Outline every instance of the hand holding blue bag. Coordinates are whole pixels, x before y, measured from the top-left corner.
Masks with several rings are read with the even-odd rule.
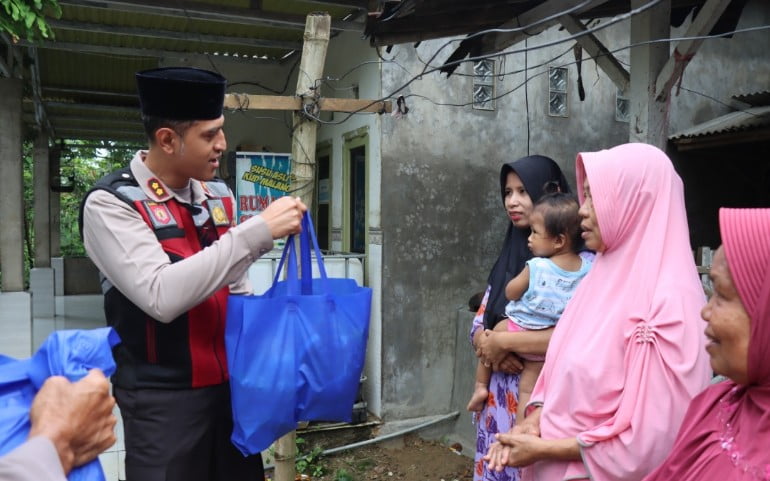
[[[358,286],[353,279],[328,278],[309,215],[305,213],[300,236],[300,261],[302,277],[298,277],[298,266],[293,235],[288,239],[271,288],[261,296],[229,296],[225,339],[229,366],[234,423],[232,442],[244,455],[257,453],[265,449],[277,438],[295,429],[298,421],[350,421],[364,362],[371,305],[371,288]],[[320,278],[312,278],[311,242],[316,257]],[[278,280],[285,261],[288,266],[285,281]]]
[[[111,350],[121,340],[111,327],[91,330],[78,330],[58,331],[51,334],[36,353],[29,359],[18,360],[5,356],[0,356],[0,455],[8,453],[26,441],[30,430],[29,412],[35,395],[48,377],[58,375],[63,376],[72,382],[78,381],[94,368],[101,369],[106,376],[110,376],[116,370]],[[68,481],[102,481],[106,480],[98,459],[71,470],[68,476]]]

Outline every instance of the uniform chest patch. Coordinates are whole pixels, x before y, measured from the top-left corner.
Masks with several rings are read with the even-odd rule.
[[[214,225],[218,227],[230,225],[230,220],[227,214],[223,203],[221,199],[208,199],[206,203]]]
[[[142,203],[155,229],[166,227],[176,227],[177,223],[166,204],[145,200]]]

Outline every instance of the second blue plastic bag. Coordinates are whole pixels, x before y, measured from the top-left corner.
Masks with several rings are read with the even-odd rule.
[[[230,376],[234,424],[232,442],[244,455],[255,454],[265,449],[277,438],[295,429],[298,421],[350,421],[364,363],[371,305],[372,289],[360,286],[352,279],[328,278],[323,263],[310,219],[306,213],[300,238],[300,254],[303,277],[298,276],[298,265],[293,236],[288,239],[272,286],[265,294],[258,296],[229,296],[225,338]],[[320,278],[312,279],[311,244],[316,256]],[[278,281],[284,262],[288,263],[286,280]]]
[[[111,350],[120,340],[116,332],[110,327],[90,330],[73,330],[57,331],[50,335],[34,355],[28,359],[19,360],[0,355],[0,455],[7,453],[26,441],[30,428],[29,412],[34,396],[48,377],[61,374],[73,383],[82,378],[93,368],[101,369],[107,377],[115,372],[115,365]],[[105,477],[98,459],[73,469],[68,476],[68,481],[104,481]]]

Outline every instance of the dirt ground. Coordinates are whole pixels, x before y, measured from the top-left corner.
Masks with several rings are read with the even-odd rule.
[[[415,434],[405,436],[402,440],[378,443],[320,458],[315,465],[322,467],[324,474],[320,476],[309,476],[301,479],[316,481],[466,481],[472,480],[473,459],[459,454],[449,446],[437,441],[424,440]]]

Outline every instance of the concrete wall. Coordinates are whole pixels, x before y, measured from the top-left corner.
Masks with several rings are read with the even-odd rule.
[[[615,85],[589,60],[582,64],[586,101],[578,100],[572,41],[552,47],[530,51],[526,57],[529,81],[525,95],[523,72],[524,53],[509,55],[497,72],[508,72],[497,83],[497,93],[512,92],[497,100],[495,111],[474,110],[470,107],[442,106],[436,103],[467,104],[472,98],[471,64],[463,64],[449,80],[437,73],[428,73],[402,90],[411,111],[404,120],[383,119],[382,176],[383,276],[383,416],[397,418],[445,412],[461,407],[458,386],[452,387],[457,369],[474,370],[473,363],[455,367],[456,352],[467,348],[467,335],[457,336],[453,323],[470,296],[486,287],[486,278],[500,248],[507,226],[501,203],[498,179],[501,163],[527,155],[527,138],[529,133],[529,152],[551,156],[561,165],[574,186],[574,157],[579,150],[596,150],[624,142],[628,137],[628,124],[615,121]],[[412,45],[396,46],[386,57],[395,61],[383,65],[383,93],[389,95],[419,73],[427,60],[445,41],[423,42],[416,50]],[[569,118],[548,117],[548,67],[568,64],[569,72]],[[609,43],[628,45],[628,29],[617,27],[598,35]],[[553,28],[528,42],[529,48],[567,35]],[[454,49],[450,46],[438,54],[436,65],[448,57]],[[470,395],[472,384],[464,386]],[[410,94],[426,96],[431,101]]]
[[[381,131],[383,123],[389,122],[389,117],[381,117],[377,114],[359,114],[348,117],[345,113],[328,113],[321,116],[326,123],[320,125],[317,139],[319,144],[331,145],[331,194],[332,250],[342,250],[342,242],[337,233],[343,231],[343,184],[345,135],[362,129],[368,137],[367,164],[367,215],[368,241],[365,264],[365,284],[373,289],[372,307],[366,365],[364,370],[367,380],[364,385],[364,396],[370,411],[377,415],[383,414],[381,405],[383,376],[381,369],[382,357],[381,349],[382,311],[382,255],[383,245],[386,241],[380,233],[381,222],[381,203],[387,200],[381,196]],[[352,33],[343,33],[331,39],[324,74],[328,79],[322,86],[322,95],[343,98],[355,98],[368,99],[381,98],[380,67],[376,53],[360,35]]]
[[[770,164],[767,159],[770,141],[732,144],[678,152],[676,145],[669,145],[669,153],[685,184],[686,201],[692,245],[717,247],[721,243],[718,222],[718,207],[770,207]],[[737,34],[732,38],[708,39],[701,47],[684,72],[680,94],[672,97],[670,135],[728,113],[746,107],[732,100],[733,96],[770,90],[770,29]],[[751,0],[746,6],[737,28],[741,29],[770,24],[770,3],[759,0]],[[690,21],[674,31],[674,36],[682,34]]]
[[[672,134],[738,109],[744,107],[732,100],[733,96],[770,90],[770,30],[765,29],[757,31],[737,34],[731,38],[706,39],[686,68],[682,82],[682,89],[678,96],[674,95],[671,101],[670,124],[669,134]],[[745,7],[737,27],[742,29],[770,25],[770,3],[764,0],[750,0]],[[691,22],[687,20],[680,28],[672,30],[672,37],[682,36]]]

